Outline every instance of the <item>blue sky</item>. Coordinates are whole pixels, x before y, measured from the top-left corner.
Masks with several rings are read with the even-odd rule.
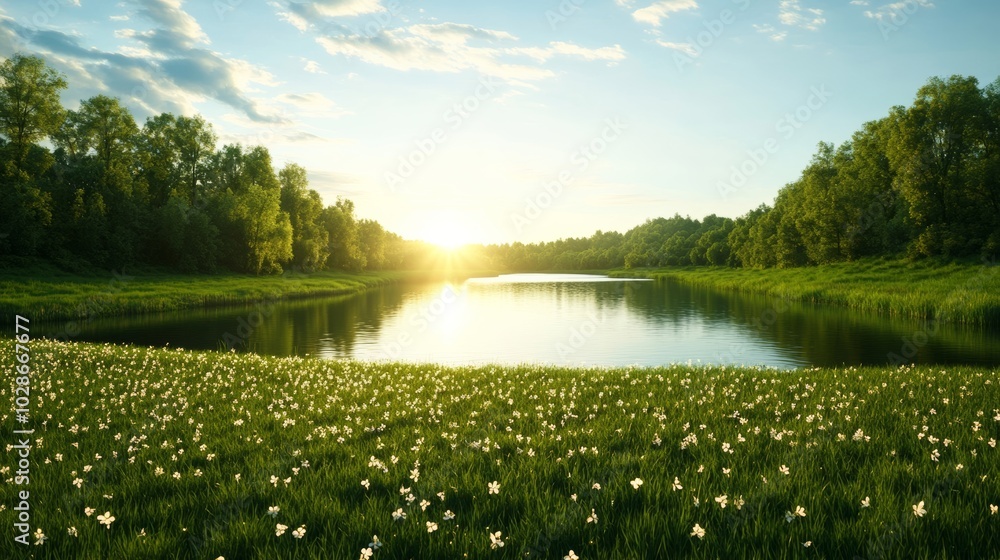
[[[907,105],[930,76],[975,75],[983,86],[1000,76],[999,4],[991,0],[944,1],[916,0],[535,0],[497,1],[325,0],[129,0],[41,0],[0,6],[0,56],[23,52],[43,55],[72,84],[62,97],[67,108],[99,93],[120,97],[140,122],[156,113],[203,114],[214,126],[221,143],[265,144],[279,167],[287,162],[301,163],[328,204],[341,195],[353,200],[361,217],[373,218],[406,237],[437,241],[524,242],[588,235],[599,229],[624,231],[656,216],[716,214],[735,217],[773,198],[780,187],[796,178],[821,141],[844,142],[863,122],[884,116],[892,105]]]

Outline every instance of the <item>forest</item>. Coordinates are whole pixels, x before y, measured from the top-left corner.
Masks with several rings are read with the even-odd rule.
[[[227,144],[219,148],[212,125],[199,116],[155,115],[140,125],[119,99],[100,95],[81,101],[77,110],[64,109],[59,98],[68,83],[39,57],[17,54],[0,64],[0,190],[0,255],[41,258],[66,267],[148,265],[188,273],[230,271],[261,275],[279,273],[284,269],[357,271],[424,267],[430,246],[389,233],[375,220],[357,218],[352,201],[340,197],[329,207],[309,185],[306,170],[292,162],[276,171],[267,147]],[[469,266],[504,271],[584,270],[699,265],[751,268],[784,268],[851,261],[867,257],[995,258],[1000,251],[1000,79],[983,88],[975,77],[930,78],[909,107],[893,106],[885,117],[865,124],[840,146],[822,142],[798,179],[780,189],[775,200],[734,219],[710,215],[700,220],[679,216],[649,220],[625,233],[597,231],[593,236],[540,243],[466,246],[459,254]]]

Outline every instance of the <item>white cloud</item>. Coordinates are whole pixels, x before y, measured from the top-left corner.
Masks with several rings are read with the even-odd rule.
[[[818,8],[803,8],[800,4],[800,0],[781,0],[779,4],[779,14],[778,18],[781,23],[788,26],[798,27],[813,31],[816,31],[826,23],[823,10]]]
[[[668,18],[673,13],[684,11],[697,9],[698,5],[697,0],[659,0],[648,6],[635,10],[632,14],[633,19],[639,22],[648,24],[656,27],[660,26],[663,20]],[[619,6],[630,6],[631,2],[627,4],[616,0]]]
[[[904,0],[882,5],[874,10],[866,10],[864,13],[866,17],[880,21],[903,15],[912,14],[915,9],[922,8],[933,8],[936,6],[929,0]],[[863,5],[868,5],[867,2]]]
[[[656,43],[666,48],[667,48],[679,51],[691,57],[695,57],[699,54],[695,45],[691,43],[678,43],[665,41],[657,38]]]
[[[516,58],[529,58],[541,64],[557,56],[572,57],[590,61],[602,60],[613,63],[625,59],[626,53],[619,45],[592,49],[565,42],[552,42],[544,47],[501,46],[519,41],[517,37],[507,32],[486,29],[464,24],[443,23],[439,24],[424,24],[381,30],[373,35],[335,34],[317,37],[317,41],[330,55],[341,55],[359,59],[365,62],[398,70],[423,70],[439,72],[455,72],[471,70],[519,84],[551,77],[555,73],[547,68],[516,62]]]
[[[772,24],[753,24],[753,28],[760,33],[769,35],[770,39],[777,42],[783,41],[787,37],[788,33],[787,31],[777,31]]]
[[[304,64],[303,70],[310,73],[317,74],[326,74],[326,72],[322,69],[317,61],[307,59],[303,58],[299,58]]]

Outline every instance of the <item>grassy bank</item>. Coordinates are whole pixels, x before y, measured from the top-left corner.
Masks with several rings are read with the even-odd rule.
[[[32,437],[30,487],[13,486],[14,471],[4,466],[3,504],[15,504],[15,489],[30,489],[31,530],[45,536],[42,546],[15,545],[10,528],[0,542],[1,557],[71,558],[355,558],[372,545],[374,559],[563,558],[572,552],[581,559],[688,558],[973,558],[1000,547],[1000,517],[990,510],[999,503],[1000,372],[961,367],[779,371],[729,368],[571,369],[541,366],[446,368],[430,365],[369,364],[36,341],[30,343]],[[11,444],[16,423],[9,395],[0,423]],[[12,527],[15,512],[9,506],[0,513],[3,526]],[[7,446],[3,465],[15,464],[17,450]],[[13,343],[6,341],[0,351],[12,363]],[[108,528],[97,519],[105,511],[115,518]]]
[[[624,277],[669,278],[728,291],[767,295],[805,302],[840,305],[865,312],[922,319],[934,318],[939,320],[977,325],[1000,325],[1000,267],[981,264],[942,264],[926,261],[919,262],[869,260],[860,262],[788,269],[741,269],[706,267],[690,267],[663,269],[614,270],[610,275]]]
[[[198,275],[183,275],[149,271],[118,270],[114,271],[89,270],[85,272],[70,273],[37,261],[5,262],[0,268],[0,314],[25,314],[35,321],[129,315],[192,308],[254,303],[266,299],[285,299],[353,294],[388,283],[437,279],[446,273],[429,271],[347,273],[324,271],[312,273],[287,273],[275,276],[255,276],[236,274]],[[469,272],[450,272],[460,276]]]

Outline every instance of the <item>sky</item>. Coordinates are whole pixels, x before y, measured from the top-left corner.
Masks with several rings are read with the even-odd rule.
[[[1000,3],[993,0],[594,0],[189,0],[33,0],[0,4],[0,55],[37,54],[68,78],[62,101],[68,109],[99,93],[120,98],[140,123],[161,112],[205,116],[222,144],[266,145],[277,169],[289,162],[302,165],[327,205],[344,196],[354,201],[358,216],[375,220],[404,237],[442,243],[540,241],[627,230],[657,216],[737,216],[773,199],[779,189],[799,176],[821,140],[841,144],[865,122],[885,116],[893,105],[910,105],[918,89],[932,76],[973,75],[985,86],[1000,77]]]

